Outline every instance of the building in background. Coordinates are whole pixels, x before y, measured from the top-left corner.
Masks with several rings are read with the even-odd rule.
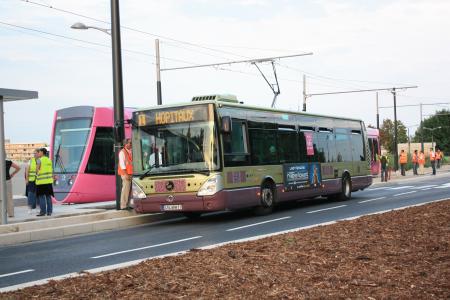
[[[10,143],[10,141],[6,139],[5,142],[6,157],[11,160],[17,162],[25,162],[29,160],[32,156],[33,155],[33,151],[37,148],[47,147],[48,145],[47,143],[43,142],[18,143]]]

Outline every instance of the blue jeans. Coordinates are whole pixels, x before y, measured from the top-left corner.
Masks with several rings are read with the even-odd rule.
[[[28,191],[28,195],[27,197],[28,201],[28,205],[30,209],[34,209],[36,208],[36,204],[37,200],[36,192],[32,192]]]
[[[50,195],[40,195],[39,198],[40,210],[40,214],[45,214],[49,215],[52,214],[53,209],[52,200]]]

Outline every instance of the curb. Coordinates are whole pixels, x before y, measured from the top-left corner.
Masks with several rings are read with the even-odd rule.
[[[39,227],[37,223],[31,224],[21,223],[21,225],[30,225],[23,227],[24,231],[9,231],[9,233],[0,233],[0,246],[14,245],[23,243],[61,238],[82,234],[98,232],[124,228],[153,222],[170,218],[166,215],[162,213],[153,214],[135,215],[119,217],[113,217],[108,219],[92,221],[87,222],[82,220],[81,224],[78,220],[78,224],[62,225],[52,224],[55,219],[39,221],[41,226],[47,226],[47,228],[41,228]],[[28,227],[40,228],[39,230],[33,230]],[[67,218],[61,218],[60,220],[64,222]],[[16,223],[11,226],[17,225]]]

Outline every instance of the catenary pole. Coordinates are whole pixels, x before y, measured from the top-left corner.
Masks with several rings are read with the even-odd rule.
[[[0,196],[2,201],[1,214],[1,224],[7,224],[7,202],[6,179],[6,167],[4,166],[6,158],[4,145],[3,140],[4,142],[4,123],[3,100],[3,96],[0,96],[0,139],[1,143],[0,152],[0,181],[1,186],[0,187]]]
[[[156,63],[156,67],[157,87],[157,103],[158,105],[162,105],[162,98],[161,85],[161,81],[160,74],[161,76],[160,61],[160,54],[159,39],[155,39],[155,49]]]
[[[394,166],[396,172],[398,169],[398,131],[397,116],[396,97],[396,88],[393,88],[392,90],[394,105]]]
[[[306,102],[307,98],[306,89],[306,76],[304,73],[303,78],[303,111],[306,112]]]
[[[421,151],[424,152],[424,147],[423,130],[423,110],[422,103],[420,103],[420,127],[421,137],[420,135],[421,143]]]
[[[122,185],[121,179],[118,173],[118,153],[125,135],[124,130],[124,111],[123,88],[122,71],[121,48],[120,23],[119,0],[111,0],[111,18],[112,52],[113,75],[114,119],[115,126],[114,143],[114,147],[116,182],[116,209],[119,210],[120,206],[121,189]]]
[[[376,115],[377,129],[381,128],[379,126],[379,105],[378,92],[376,92]]]

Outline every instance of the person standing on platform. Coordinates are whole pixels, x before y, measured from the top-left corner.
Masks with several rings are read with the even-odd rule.
[[[52,185],[53,183],[53,176],[52,161],[47,157],[48,153],[47,148],[40,148],[38,152],[38,158],[36,161],[36,194],[39,200],[40,212],[37,216],[51,216],[53,212],[52,196],[54,196]]]
[[[400,158],[401,174],[403,176],[405,176],[407,160],[407,155],[403,149],[402,149],[400,154]]]
[[[36,209],[37,204],[36,189],[36,161],[39,157],[38,155],[39,149],[35,149],[33,156],[30,160],[26,167],[25,171],[26,193],[28,201],[29,210],[29,214],[32,214],[34,209]]]
[[[120,205],[121,210],[130,209],[130,196],[132,180],[133,169],[132,164],[133,161],[132,156],[132,140],[128,138],[124,140],[124,145],[123,149],[119,153],[119,164],[118,173],[122,179],[122,185]]]
[[[388,176],[387,169],[389,164],[389,160],[387,156],[387,155],[384,154],[379,157],[379,158],[381,169],[381,181],[383,182],[388,180]]]
[[[6,160],[6,165],[5,163],[6,169],[6,182],[7,200],[6,198],[7,206],[7,213],[10,218],[14,218],[14,202],[13,197],[12,182],[12,178],[21,170],[20,166],[10,160]],[[10,174],[10,171],[11,167],[15,169],[13,173]]]
[[[436,163],[437,169],[440,169],[442,156],[443,156],[441,151],[439,148],[436,153]]]
[[[413,169],[413,175],[418,175],[417,168],[418,170],[418,150],[414,150],[412,157]]]
[[[419,172],[420,175],[424,175],[425,156],[423,152],[424,151],[420,151],[419,155],[418,156]]]
[[[430,161],[432,169],[432,175],[436,175],[436,154],[433,150],[433,148],[430,148],[429,157],[430,155]]]

